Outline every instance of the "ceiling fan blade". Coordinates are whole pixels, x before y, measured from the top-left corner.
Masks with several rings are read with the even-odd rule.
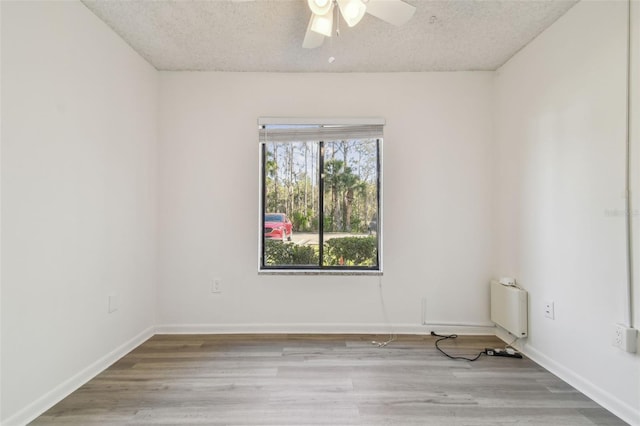
[[[366,12],[380,19],[397,26],[402,25],[409,21],[414,14],[416,9],[415,7],[401,0],[369,0],[366,4]]]
[[[311,49],[316,48],[322,45],[324,41],[324,35],[318,33],[311,30],[311,28],[313,21],[314,15],[312,14],[311,18],[308,25],[303,42],[302,47],[304,48]]]
[[[337,0],[338,7],[343,18],[350,28],[358,24],[363,17],[366,11],[366,6],[362,0]]]
[[[310,27],[311,31],[321,34],[327,37],[331,37],[332,33],[333,23],[333,6],[331,6],[328,11],[328,12],[323,15],[319,15],[314,13],[311,19]]]

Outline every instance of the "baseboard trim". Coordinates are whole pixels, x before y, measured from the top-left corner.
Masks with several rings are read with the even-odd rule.
[[[155,327],[149,327],[134,337],[106,355],[96,361],[39,398],[35,401],[2,422],[2,426],[17,426],[24,425],[32,421],[60,401],[79,388],[111,365],[119,359],[151,337],[155,334]]]
[[[259,324],[253,323],[251,324],[167,324],[156,327],[156,334],[261,334],[265,333],[282,334],[375,334],[379,335],[392,334],[406,334],[427,335],[432,331],[449,332],[460,334],[474,334],[495,335],[494,327],[484,325],[468,324],[426,324],[422,325],[418,324],[340,324],[309,323],[299,324]]]
[[[445,322],[424,322],[423,327],[427,329],[429,334],[431,331],[441,334],[474,335],[496,335],[496,328],[494,324],[480,323],[467,323]]]
[[[495,336],[502,340],[507,344],[512,346],[521,352],[522,345],[526,338],[519,337],[512,334],[501,327],[496,325],[494,332]]]
[[[427,332],[424,328],[414,324],[403,324],[390,326],[385,324],[335,324],[313,323],[288,324],[270,323],[248,323],[246,324],[167,324],[156,327],[156,334],[379,334],[402,333],[423,334]]]
[[[558,363],[526,343],[521,345],[518,349],[528,357],[535,362],[572,386],[612,413],[631,425],[640,426],[640,411],[617,398],[581,376],[565,366]]]

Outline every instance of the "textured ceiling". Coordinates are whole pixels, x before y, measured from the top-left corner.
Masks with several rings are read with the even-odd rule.
[[[105,22],[143,57],[159,70],[244,71],[249,72],[369,72],[495,70],[567,11],[578,0],[444,0],[405,0],[417,8],[414,16],[405,26],[395,27],[368,14],[355,28],[348,28],[343,20],[340,25],[340,35],[325,39],[323,47],[308,50],[301,47],[310,15],[306,0],[82,0],[85,5]],[[329,64],[328,57],[336,60]]]

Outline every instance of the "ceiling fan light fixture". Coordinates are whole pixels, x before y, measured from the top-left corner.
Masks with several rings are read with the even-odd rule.
[[[312,12],[317,15],[324,15],[328,13],[332,8],[333,4],[333,0],[307,0],[308,5]]]
[[[337,1],[341,14],[349,27],[352,27],[358,24],[363,17],[366,11],[366,5],[360,0],[337,0]]]
[[[338,20],[335,24],[339,27],[340,14],[350,28],[358,24],[367,13],[388,23],[399,26],[409,21],[416,11],[416,7],[411,5],[404,0],[307,0],[308,5],[312,12],[302,44],[303,48],[311,49],[321,46],[325,37],[332,37],[333,21]]]
[[[331,7],[328,12],[324,15],[320,15],[314,14],[312,20],[310,29],[315,32],[331,38],[332,33],[333,21],[333,12]]]

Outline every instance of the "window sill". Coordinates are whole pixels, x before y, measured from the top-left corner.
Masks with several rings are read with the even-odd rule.
[[[296,275],[300,276],[307,275],[317,276],[321,275],[336,276],[382,276],[384,271],[378,270],[343,270],[345,271],[337,270],[300,270],[278,269],[270,269],[268,270],[259,270],[257,275]]]

